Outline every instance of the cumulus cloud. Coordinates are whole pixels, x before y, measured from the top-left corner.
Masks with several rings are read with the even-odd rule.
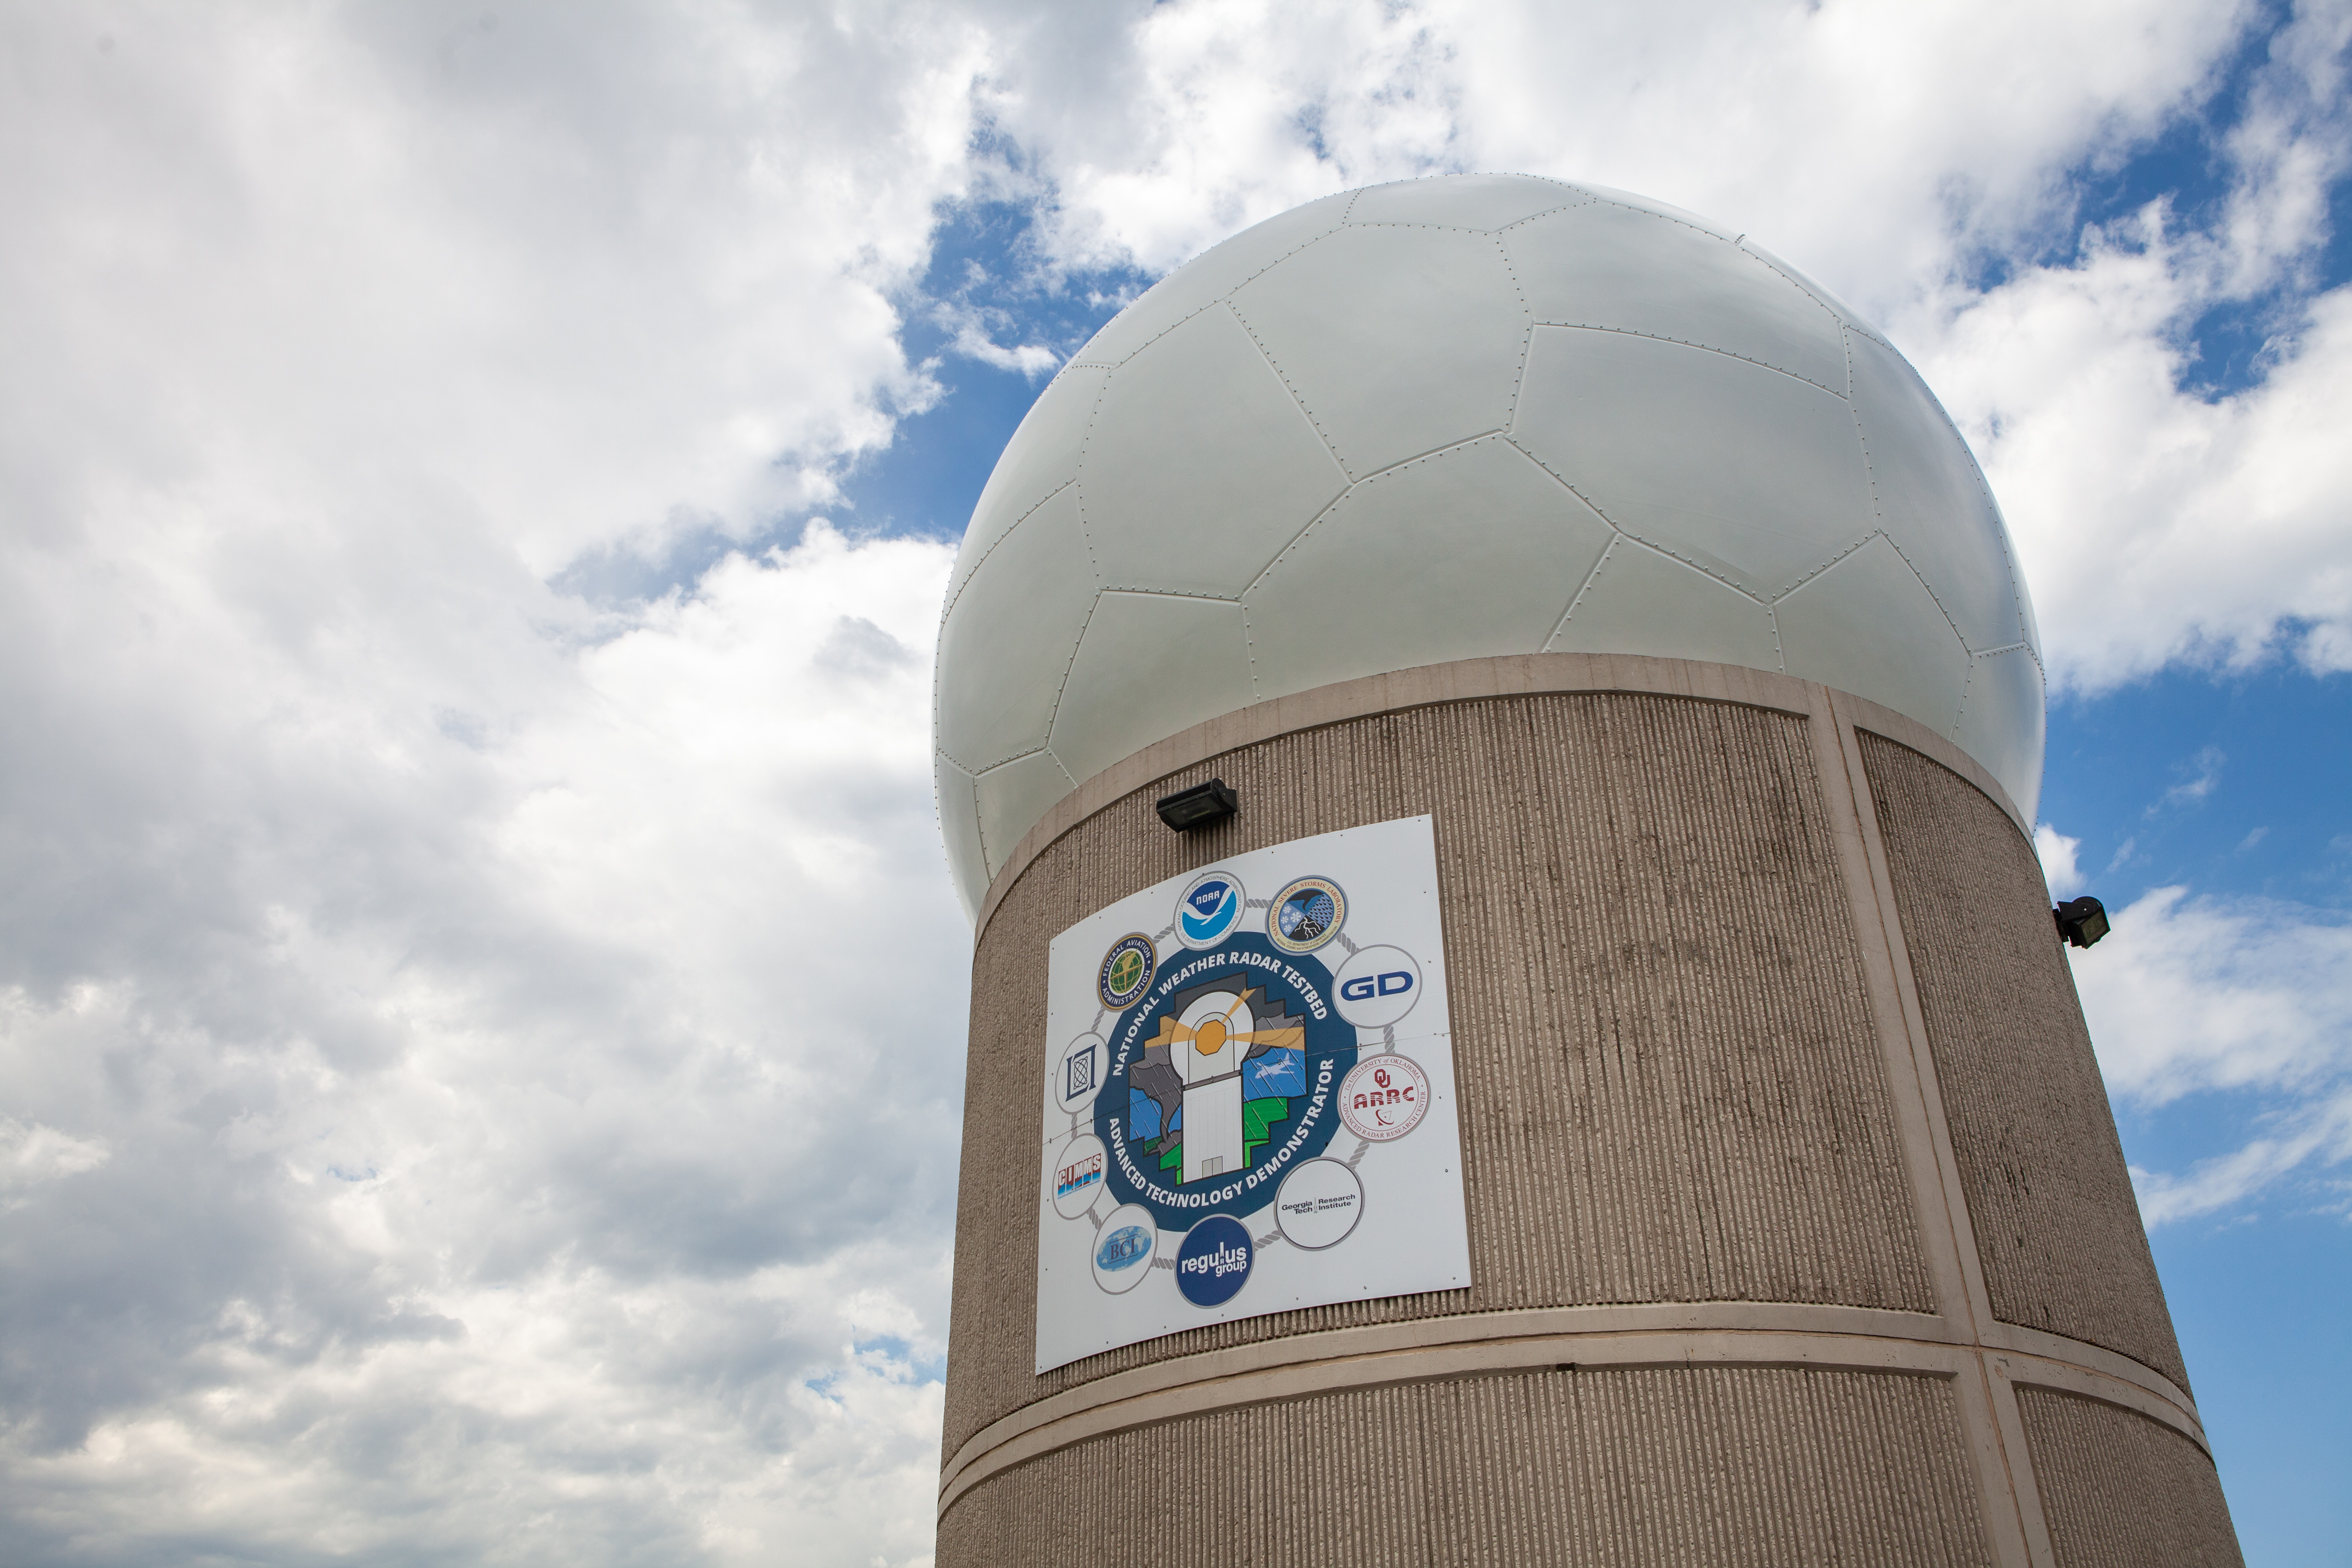
[[[794,549],[732,558],[574,653],[493,740],[380,707],[229,758],[158,755],[171,807],[117,831],[225,840],[213,865],[189,855],[99,868],[139,921],[179,928],[100,980],[15,988],[0,1006],[0,1066],[20,1118],[7,1124],[6,1508],[37,1552],[167,1559],[226,1530],[255,1551],[482,1555],[529,1518],[537,1557],[761,1558],[789,1538],[815,1561],[908,1560],[925,1552],[960,1077],[961,921],[941,879],[923,744],[929,641],[950,552],[919,540],[854,544],[820,524]]]
[[[2135,1171],[2145,1219],[2152,1226],[2212,1212],[2352,1159],[2352,923],[2304,907],[2264,900],[2198,897],[2177,886],[2155,889],[2113,915],[2113,933],[2094,949],[2069,952],[2110,1091],[2129,1102],[2154,1109],[2198,1094],[2231,1094],[2254,1106],[2255,1132],[2241,1147],[2181,1173]]]

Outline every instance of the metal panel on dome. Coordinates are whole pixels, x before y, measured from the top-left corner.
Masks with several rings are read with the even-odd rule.
[[[1272,697],[1412,665],[1538,649],[1607,544],[1611,531],[1591,511],[1525,455],[1497,437],[1423,459],[1359,486],[1279,558],[1246,596],[1259,695]],[[1451,549],[1433,552],[1429,540],[1451,540]]]
[[[1958,636],[1927,589],[1883,535],[1871,541],[1774,605],[1783,658],[1790,673],[1869,699],[1916,720],[1938,735],[1949,737],[1958,721],[1971,660]]]
[[[2028,821],[2035,820],[2044,753],[2046,716],[2044,676],[2032,651],[2022,647],[1977,658],[1970,669],[1955,740],[1993,774]]]
[[[1098,596],[1064,685],[1050,739],[1054,752],[1074,780],[1081,781],[1170,733],[1244,706],[1253,700],[1250,652],[1241,605],[1231,601],[1107,591]]]
[[[1514,438],[1622,530],[1766,598],[1787,588],[1871,532],[1873,524],[1859,442],[1845,401],[1807,383],[1745,360],[1685,345],[1609,331],[1538,326],[1513,429]]]
[[[1106,586],[1235,598],[1281,547],[1343,490],[1347,479],[1302,412],[1237,319],[1222,305],[1167,334],[1116,373],[1095,415],[1077,487],[1093,557]]]
[[[1546,324],[1605,328],[1696,344],[1772,366],[1843,395],[1848,377],[1842,324],[1824,306],[1757,258],[1719,238],[1664,217],[1611,204],[1595,204],[1541,217],[1503,237],[1533,319]]]
[[[1347,214],[1349,225],[1398,224],[1454,226],[1485,231],[1499,229],[1552,209],[1593,200],[1587,193],[1554,181],[1516,174],[1469,174],[1395,183],[1361,189]]]
[[[1088,419],[1109,374],[1102,369],[1066,366],[1042,392],[1003,452],[973,510],[949,587],[950,604],[992,546],[1049,496],[1076,479]]]
[[[1353,479],[1504,426],[1508,417],[1528,321],[1499,247],[1493,238],[1464,232],[1405,227],[1341,230],[1267,271],[1236,292],[1232,304]]]
[[[1974,651],[1990,651],[2022,641],[2024,629],[2003,529],[1972,456],[1916,372],[1899,354],[1867,337],[1853,339],[1854,399],[1881,521]]]
[[[1547,647],[1548,651],[1620,653],[1703,659],[1773,670],[1782,668],[1770,611],[1761,603],[1690,566],[1622,537],[1614,542]]]
[[[981,839],[977,802],[973,776],[940,753],[934,752],[935,791],[943,840],[959,896],[968,919],[977,919],[980,898],[986,886],[985,879],[976,880],[965,873],[965,867],[985,867],[986,859]]]
[[[1227,239],[1165,277],[1103,327],[1075,358],[1074,363],[1097,364],[1119,363],[1166,331],[1217,300],[1284,256],[1339,226],[1354,193],[1342,193],[1283,212]]]
[[[986,771],[977,777],[975,790],[982,845],[991,878],[1001,868],[1030,827],[1075,786],[1067,772],[1050,752],[1037,751]]]
[[[989,554],[945,616],[939,649],[940,689],[954,698],[940,702],[935,727],[938,746],[957,763],[975,772],[1045,744],[1055,700],[1097,587],[1073,490],[1064,489],[1017,525]]]

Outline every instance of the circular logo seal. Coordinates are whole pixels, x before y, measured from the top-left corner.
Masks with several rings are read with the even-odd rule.
[[[1223,1305],[1238,1293],[1245,1283],[1254,1263],[1254,1248],[1246,1228],[1230,1215],[1212,1215],[1192,1227],[1179,1251],[1176,1272],[1180,1291],[1192,1304],[1206,1308]]]
[[[1210,870],[1194,879],[1181,896],[1176,908],[1176,932],[1185,948],[1202,952],[1219,945],[1236,927],[1244,911],[1246,895],[1240,880],[1228,871]]]
[[[1081,1114],[1091,1107],[1101,1084],[1106,1059],[1106,1044],[1100,1036],[1090,1033],[1074,1039],[1048,1066],[1048,1094],[1060,1111]]]
[[[1176,953],[1144,996],[1103,1029],[1108,1058],[1092,1111],[1092,1131],[1111,1156],[1108,1178],[1114,1203],[1144,1205],[1166,1232],[1185,1232],[1209,1215],[1254,1215],[1272,1204],[1281,1180],[1296,1165],[1317,1157],[1343,1129],[1338,1101],[1340,1084],[1360,1056],[1358,1033],[1329,1005],[1319,965],[1289,963],[1265,936],[1246,923],[1220,947],[1202,953]]]
[[[1402,1054],[1390,1052],[1361,1059],[1348,1074],[1340,1088],[1341,1117],[1349,1130],[1370,1142],[1383,1142],[1404,1137],[1418,1125],[1428,1110],[1429,1088],[1426,1075],[1418,1064]]]
[[[1106,1149],[1101,1140],[1089,1134],[1075,1135],[1048,1163],[1048,1179],[1055,1208],[1064,1218],[1075,1218],[1089,1210],[1106,1186]]]
[[[1395,1025],[1413,1007],[1421,993],[1421,972],[1414,958],[1395,946],[1377,945],[1358,949],[1336,973],[1333,979],[1334,1004],[1342,1017],[1358,1027],[1377,1029]]]
[[[1106,1009],[1120,1011],[1132,1005],[1150,984],[1157,969],[1157,952],[1150,936],[1132,932],[1118,941],[1105,954],[1098,974],[1098,994]]]
[[[1337,935],[1347,915],[1346,895],[1335,881],[1320,877],[1306,877],[1287,884],[1273,900],[1268,921],[1268,936],[1276,947],[1288,953],[1301,954],[1314,951]]]
[[[1096,1284],[1107,1293],[1124,1294],[1150,1274],[1158,1240],[1158,1225],[1149,1210],[1139,1205],[1126,1205],[1112,1212],[1097,1233],[1091,1267]]]
[[[1284,1180],[1276,1200],[1276,1220],[1286,1240],[1305,1250],[1319,1250],[1337,1245],[1350,1234],[1362,1215],[1363,1196],[1360,1180],[1344,1162],[1323,1157],[1299,1165]]]

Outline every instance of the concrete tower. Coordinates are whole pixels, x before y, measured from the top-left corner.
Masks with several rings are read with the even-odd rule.
[[[1238,236],[1171,275],[1106,327],[1048,385],[998,463],[967,533],[940,628],[936,734],[941,826],[977,937],[938,1551],[941,1565],[1593,1563],[2141,1564],[2239,1561],[2031,843],[2044,731],[2038,630],[2000,514],[1967,447],[1909,364],[1826,291],[1744,237],[1620,191],[1482,175],[1378,186],[1309,204]],[[1239,806],[1180,833],[1154,805],[1216,779]]]

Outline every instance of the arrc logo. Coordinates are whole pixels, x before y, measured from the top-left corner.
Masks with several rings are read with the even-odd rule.
[[[1414,975],[1405,971],[1393,971],[1375,975],[1359,975],[1344,981],[1339,988],[1339,995],[1346,1000],[1358,1002],[1401,994],[1410,990],[1415,983]]]

